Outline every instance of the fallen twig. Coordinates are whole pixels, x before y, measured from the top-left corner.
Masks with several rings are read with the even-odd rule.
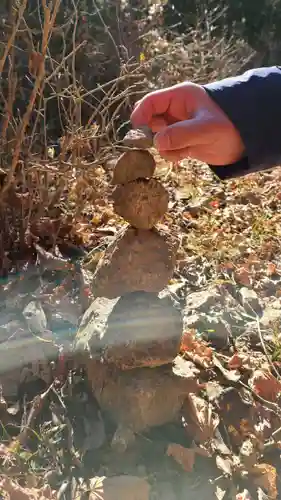
[[[265,357],[266,355],[267,360],[275,373],[277,379],[280,379],[280,375],[273,363],[270,356],[269,356],[261,331],[260,325],[259,318],[257,318],[257,326],[259,337],[264,351]]]

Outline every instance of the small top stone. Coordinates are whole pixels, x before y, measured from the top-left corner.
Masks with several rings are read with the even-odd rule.
[[[137,129],[133,129],[129,131],[126,135],[123,140],[123,144],[126,146],[133,148],[144,149],[148,149],[152,147],[153,145],[153,134],[151,130],[148,126],[144,126]]]
[[[113,170],[113,174],[112,183],[116,185],[117,184],[125,184],[129,182],[134,181],[138,179],[151,178],[153,175],[156,167],[156,163],[153,156],[149,152],[144,150],[133,149],[125,152],[117,159],[115,161]]]

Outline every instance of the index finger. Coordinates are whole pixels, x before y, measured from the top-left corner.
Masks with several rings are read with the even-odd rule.
[[[131,115],[131,120],[132,124],[135,128],[146,125],[151,128],[152,123],[155,116],[164,115],[168,110],[171,102],[171,98],[172,88],[163,89],[149,93],[136,104],[136,106]]]

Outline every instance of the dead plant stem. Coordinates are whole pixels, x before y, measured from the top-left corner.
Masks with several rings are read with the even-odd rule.
[[[50,9],[46,4],[46,0],[41,0],[44,8],[44,22],[42,38],[42,43],[41,58],[38,67],[38,71],[29,103],[18,130],[17,139],[14,152],[11,166],[8,174],[6,183],[2,189],[0,195],[0,200],[3,204],[3,197],[10,187],[13,182],[14,175],[19,159],[22,145],[24,140],[26,129],[27,129],[37,96],[42,90],[42,84],[44,84],[45,68],[45,59],[49,40],[55,21],[60,3],[60,0],[55,1],[52,14]]]
[[[0,61],[0,75],[2,74],[5,63],[9,53],[14,43],[15,39],[17,33],[27,5],[27,0],[23,0],[23,2],[19,8],[18,11],[18,17],[17,21],[14,25],[12,31],[12,32],[7,42],[4,52],[3,56]]]

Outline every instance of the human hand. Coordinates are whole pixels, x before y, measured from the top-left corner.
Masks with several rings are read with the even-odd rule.
[[[204,88],[199,85],[190,82],[186,82],[169,88],[149,93],[137,103],[131,117],[132,127],[149,126],[155,134],[154,143],[162,157],[170,161],[177,161],[189,157],[214,165],[225,165],[234,163],[242,158],[245,150],[244,144],[238,131],[219,106],[213,101]]]

